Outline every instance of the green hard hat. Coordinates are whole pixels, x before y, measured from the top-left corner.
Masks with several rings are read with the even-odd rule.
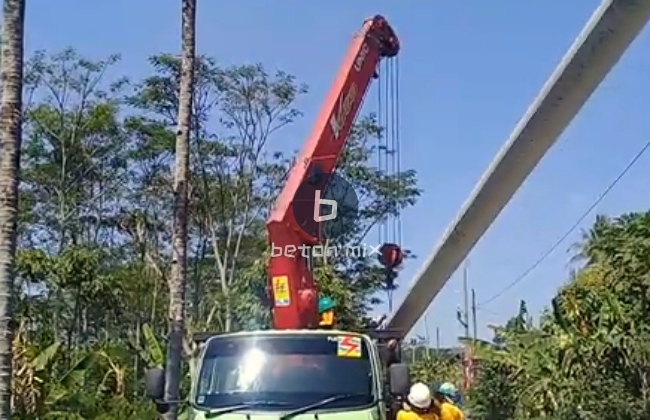
[[[439,393],[448,397],[454,397],[457,391],[455,386],[452,384],[448,382],[441,384],[438,389],[438,393]]]
[[[333,299],[329,297],[324,297],[319,300],[319,304],[318,307],[319,313],[322,313],[332,309],[335,308],[336,305]]]

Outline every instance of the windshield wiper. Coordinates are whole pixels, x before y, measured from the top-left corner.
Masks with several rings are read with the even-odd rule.
[[[209,410],[204,416],[206,418],[215,418],[223,414],[231,413],[236,411],[248,409],[252,408],[265,407],[283,407],[288,405],[287,403],[272,401],[252,401],[227,407],[216,409]]]
[[[366,394],[352,393],[347,393],[345,394],[340,394],[332,396],[308,405],[299,408],[289,412],[279,417],[279,420],[288,420],[296,416],[321,407],[334,402],[350,399],[362,397],[366,397]]]

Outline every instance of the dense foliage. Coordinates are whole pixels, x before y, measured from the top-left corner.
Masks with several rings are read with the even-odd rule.
[[[573,262],[580,265],[550,303],[549,307],[536,324],[528,313],[525,302],[521,301],[518,313],[503,326],[495,327],[493,341],[463,340],[471,349],[477,364],[472,388],[466,397],[466,409],[473,420],[512,420],[535,419],[571,420],[583,419],[640,420],[650,418],[650,241],[650,212],[624,214],[617,218],[597,217],[593,226],[573,248],[575,255]],[[414,379],[430,383],[450,381],[459,386],[462,382],[462,359],[427,348],[422,341],[412,340],[405,351]]]
[[[16,336],[14,346],[14,411],[19,419],[155,419],[155,410],[143,397],[142,369],[164,364],[167,332],[167,283],[171,258],[172,182],[180,59],[166,54],[151,57],[152,74],[139,82],[120,77],[108,78],[118,57],[93,62],[69,50],[55,54],[37,53],[27,64],[25,82],[25,112],[17,271]],[[198,331],[232,331],[269,326],[265,263],[268,252],[263,222],[295,156],[283,142],[288,129],[301,115],[295,103],[308,89],[284,71],[269,75],[262,65],[243,65],[223,69],[208,57],[197,59],[191,151],[190,219],[188,294],[188,335]],[[376,168],[374,154],[382,131],[371,114],[357,122],[339,171],[354,185],[362,207],[355,228],[339,241],[359,244],[374,225],[413,204],[419,194],[412,171],[389,175]],[[314,261],[322,290],[340,302],[342,327],[357,327],[381,291],[384,278],[375,257],[338,255]],[[191,339],[185,340],[186,356],[193,352]],[[186,372],[192,371],[191,357],[186,357]]]
[[[583,266],[574,272],[566,285],[560,290],[536,326],[522,304],[518,315],[505,326],[497,328],[494,342],[476,343],[474,351],[480,362],[476,384],[469,397],[473,419],[497,420],[547,418],[561,420],[586,419],[631,420],[650,418],[649,376],[650,356],[650,314],[648,310],[650,295],[650,212],[626,214],[616,218],[598,217],[594,225],[577,246],[577,259]]]

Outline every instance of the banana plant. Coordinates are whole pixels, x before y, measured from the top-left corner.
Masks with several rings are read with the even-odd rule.
[[[38,348],[28,343],[24,330],[20,327],[14,339],[14,347],[13,362],[14,368],[12,402],[13,411],[22,418],[36,417],[41,418],[46,413],[53,415],[58,412],[57,408],[68,403],[84,390],[88,371],[94,360],[95,354],[91,352],[75,357],[71,363],[66,363],[67,367],[61,371],[58,366],[62,355],[62,348],[61,343],[56,341],[43,348]]]

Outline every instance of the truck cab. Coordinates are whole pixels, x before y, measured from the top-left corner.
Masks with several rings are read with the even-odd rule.
[[[198,420],[216,418],[223,420],[249,420],[258,419],[297,420],[359,419],[388,420],[394,417],[394,403],[405,390],[408,382],[408,373],[403,364],[395,364],[387,369],[375,340],[368,335],[336,330],[270,330],[254,332],[244,332],[212,336],[204,342],[198,355],[196,376],[192,380],[192,388],[188,403],[191,411],[190,419]],[[148,391],[161,408],[162,388],[161,381],[163,377],[159,372],[156,380],[148,380]]]

